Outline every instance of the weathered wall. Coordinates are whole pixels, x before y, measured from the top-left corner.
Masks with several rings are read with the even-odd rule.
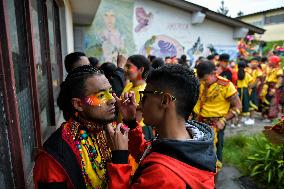
[[[128,55],[135,53],[140,53],[146,55],[155,55],[160,57],[171,56],[175,56],[180,57],[183,53],[190,57],[192,63],[197,56],[207,56],[210,52],[208,47],[213,47],[218,53],[225,52],[231,54],[233,58],[237,56],[236,42],[233,38],[233,32],[234,28],[216,22],[205,18],[203,24],[192,25],[191,20],[192,14],[163,4],[148,0],[102,0],[95,18],[91,26],[85,27],[75,26],[75,50],[80,50],[84,51],[90,56],[97,56],[103,61],[115,62],[116,58],[117,52],[124,53]]]

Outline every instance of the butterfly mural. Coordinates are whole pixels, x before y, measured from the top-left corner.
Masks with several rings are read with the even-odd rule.
[[[152,20],[153,16],[153,14],[151,12],[147,13],[146,12],[143,7],[137,7],[136,10],[136,19],[138,23],[138,24],[135,28],[135,32],[139,32],[144,28],[145,28],[149,25],[151,20]]]

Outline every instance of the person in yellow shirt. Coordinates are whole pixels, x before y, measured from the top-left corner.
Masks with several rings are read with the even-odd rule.
[[[200,92],[198,101],[194,108],[194,119],[207,123],[214,129],[215,135],[215,139],[214,141],[216,148],[217,157],[219,161],[218,167],[221,168],[222,154],[224,134],[224,130],[226,122],[230,120],[234,117],[237,117],[240,112],[242,107],[240,99],[238,96],[238,93],[234,85],[228,80],[216,74],[216,68],[214,64],[209,61],[202,61],[197,67],[197,74],[200,80]]]
[[[249,72],[252,77],[251,87],[250,92],[250,99],[249,103],[250,115],[250,119],[245,123],[248,125],[253,125],[255,122],[254,118],[253,120],[254,114],[254,112],[258,110],[259,104],[259,88],[261,84],[261,79],[262,81],[263,74],[260,68],[259,67],[259,62],[260,58],[256,57],[252,59],[251,58],[250,65],[250,72]]]
[[[249,105],[250,99],[249,92],[250,86],[251,88],[252,79],[251,75],[247,72],[245,71],[246,67],[247,67],[245,62],[239,62],[238,65],[238,75],[237,86],[240,99],[242,103],[242,115],[244,119],[245,124],[249,124],[246,122],[249,121],[247,118],[249,115]],[[241,125],[239,124],[238,124],[239,126]]]
[[[150,63],[148,59],[145,56],[141,55],[133,55],[129,57],[128,58],[125,67],[125,72],[126,78],[130,81],[125,87],[123,91],[121,96],[123,96],[125,93],[134,92],[137,105],[139,104],[140,100],[139,95],[139,91],[144,91],[145,87],[146,87],[146,83],[145,79],[150,69]],[[140,122],[140,123],[143,128],[144,135],[146,140],[149,140],[153,138],[153,133],[151,127],[147,126],[145,126],[143,122],[142,114],[139,110],[136,115],[136,120]]]
[[[269,58],[269,66],[268,68],[264,86],[263,87],[260,96],[262,103],[262,110],[263,116],[267,116],[268,119],[272,119],[277,118],[279,111],[279,89],[281,86],[283,74],[283,70],[280,65],[281,59],[280,57],[274,55],[270,57]]]

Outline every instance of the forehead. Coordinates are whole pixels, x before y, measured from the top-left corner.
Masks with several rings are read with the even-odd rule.
[[[85,88],[86,90],[85,95],[92,95],[92,94],[107,90],[111,88],[111,86],[109,82],[105,76],[103,75],[95,75],[93,76],[88,78],[85,82]]]
[[[136,66],[129,60],[127,60],[126,65],[127,66]]]

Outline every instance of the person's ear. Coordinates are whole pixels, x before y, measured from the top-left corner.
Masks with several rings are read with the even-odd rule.
[[[77,98],[72,98],[71,101],[72,105],[76,111],[81,112],[83,111],[83,103],[81,99]]]
[[[142,74],[144,71],[144,67],[140,67],[142,68],[139,68],[139,70]]]
[[[172,96],[170,94],[166,93],[163,95],[162,94],[162,98],[161,107],[163,108],[167,108],[170,104],[172,101]]]

